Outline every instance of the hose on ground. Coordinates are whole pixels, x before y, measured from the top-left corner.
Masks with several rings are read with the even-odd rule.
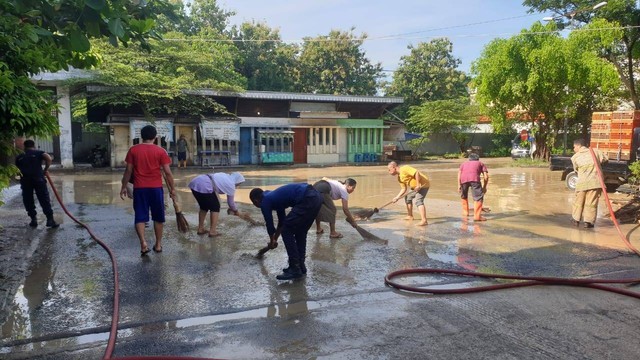
[[[412,268],[391,272],[385,276],[385,284],[398,290],[415,293],[432,294],[461,294],[540,285],[555,285],[574,286],[592,288],[616,293],[640,299],[640,293],[607,284],[635,284],[640,283],[640,278],[630,279],[587,279],[525,276],[482,273],[470,271],[450,270],[435,268]],[[483,286],[476,286],[472,287],[439,289],[435,288],[404,285],[393,280],[398,277],[415,276],[420,274],[436,274],[489,279],[518,280],[513,282]],[[640,251],[631,244],[627,237],[623,234],[611,205],[606,189],[600,164],[593,150],[589,148],[592,159],[596,167],[599,182],[605,197],[606,203],[612,220],[619,235],[629,250],[640,256]]]
[[[103,358],[104,359],[110,359],[115,348],[115,344],[117,336],[117,330],[119,318],[119,279],[117,263],[114,255],[111,249],[101,240],[95,235],[90,227],[84,223],[80,221],[72,214],[68,211],[55,187],[51,178],[48,173],[44,173],[58,202],[65,213],[71,219],[86,230],[94,241],[95,241],[108,253],[112,266],[114,286],[113,307],[110,332],[108,341]]]

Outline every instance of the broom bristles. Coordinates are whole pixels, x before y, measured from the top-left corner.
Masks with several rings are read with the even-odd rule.
[[[176,217],[177,227],[180,232],[185,233],[189,231],[189,225],[185,217],[181,212],[176,212]]]

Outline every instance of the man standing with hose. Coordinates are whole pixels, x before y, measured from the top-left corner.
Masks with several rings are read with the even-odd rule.
[[[36,209],[33,195],[34,191],[45,215],[47,219],[46,226],[48,227],[55,228],[59,226],[54,220],[47,184],[45,176],[52,162],[51,156],[43,151],[35,149],[35,142],[27,139],[24,143],[24,152],[16,157],[16,165],[19,169],[21,173],[20,181],[22,193],[23,203],[28,214],[31,219],[29,226],[33,227],[37,227]],[[45,163],[45,169],[41,168],[43,160]]]
[[[572,218],[571,223],[578,228],[581,219],[584,221],[583,228],[593,228],[596,221],[598,200],[602,194],[602,189],[598,177],[597,168],[589,149],[584,139],[576,139],[573,144],[575,154],[571,157],[573,167],[578,176],[575,192],[576,198],[573,205]],[[600,165],[608,160],[608,156],[597,149],[591,149]]]

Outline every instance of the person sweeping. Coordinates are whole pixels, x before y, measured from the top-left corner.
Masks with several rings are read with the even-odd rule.
[[[141,129],[140,134],[142,139],[142,143],[132,146],[125,157],[126,169],[123,175],[120,196],[123,200],[127,195],[127,185],[133,173],[134,175],[133,204],[135,216],[134,222],[136,232],[140,242],[141,256],[145,256],[151,251],[145,238],[145,223],[149,221],[149,211],[154,224],[155,244],[152,249],[156,252],[162,252],[162,240],[165,217],[164,196],[162,180],[164,174],[171,199],[175,201],[175,188],[173,176],[170,168],[171,160],[165,149],[153,143],[158,133],[155,127],[148,125]]]
[[[480,161],[478,153],[470,153],[467,161],[461,164],[458,174],[458,191],[461,197],[462,214],[465,218],[469,216],[468,194],[470,188],[474,201],[474,221],[486,221],[486,218],[482,217],[483,204],[484,194],[486,193],[489,176],[486,165]],[[484,182],[482,183],[481,177],[484,178]]]
[[[208,233],[209,238],[221,235],[217,230],[217,225],[221,206],[220,203],[219,194],[226,194],[229,208],[228,213],[241,216],[234,199],[235,197],[236,188],[246,180],[238,171],[230,174],[224,173],[220,173],[204,174],[196,176],[188,185],[199,206],[199,218],[197,233],[199,235],[203,235]],[[209,231],[205,230],[204,225],[207,213],[209,213]]]

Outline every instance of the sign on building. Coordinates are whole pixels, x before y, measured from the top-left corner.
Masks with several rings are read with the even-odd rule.
[[[203,138],[208,139],[216,139],[225,140],[240,141],[240,130],[239,122],[230,120],[218,120],[214,121],[208,120],[202,120],[200,124],[200,128]]]
[[[144,126],[151,125],[155,127],[157,131],[157,136],[161,138],[164,137],[166,142],[173,142],[173,120],[157,120],[153,122],[148,121],[144,120],[132,120],[130,123],[130,133],[131,139],[141,138],[140,131]]]

